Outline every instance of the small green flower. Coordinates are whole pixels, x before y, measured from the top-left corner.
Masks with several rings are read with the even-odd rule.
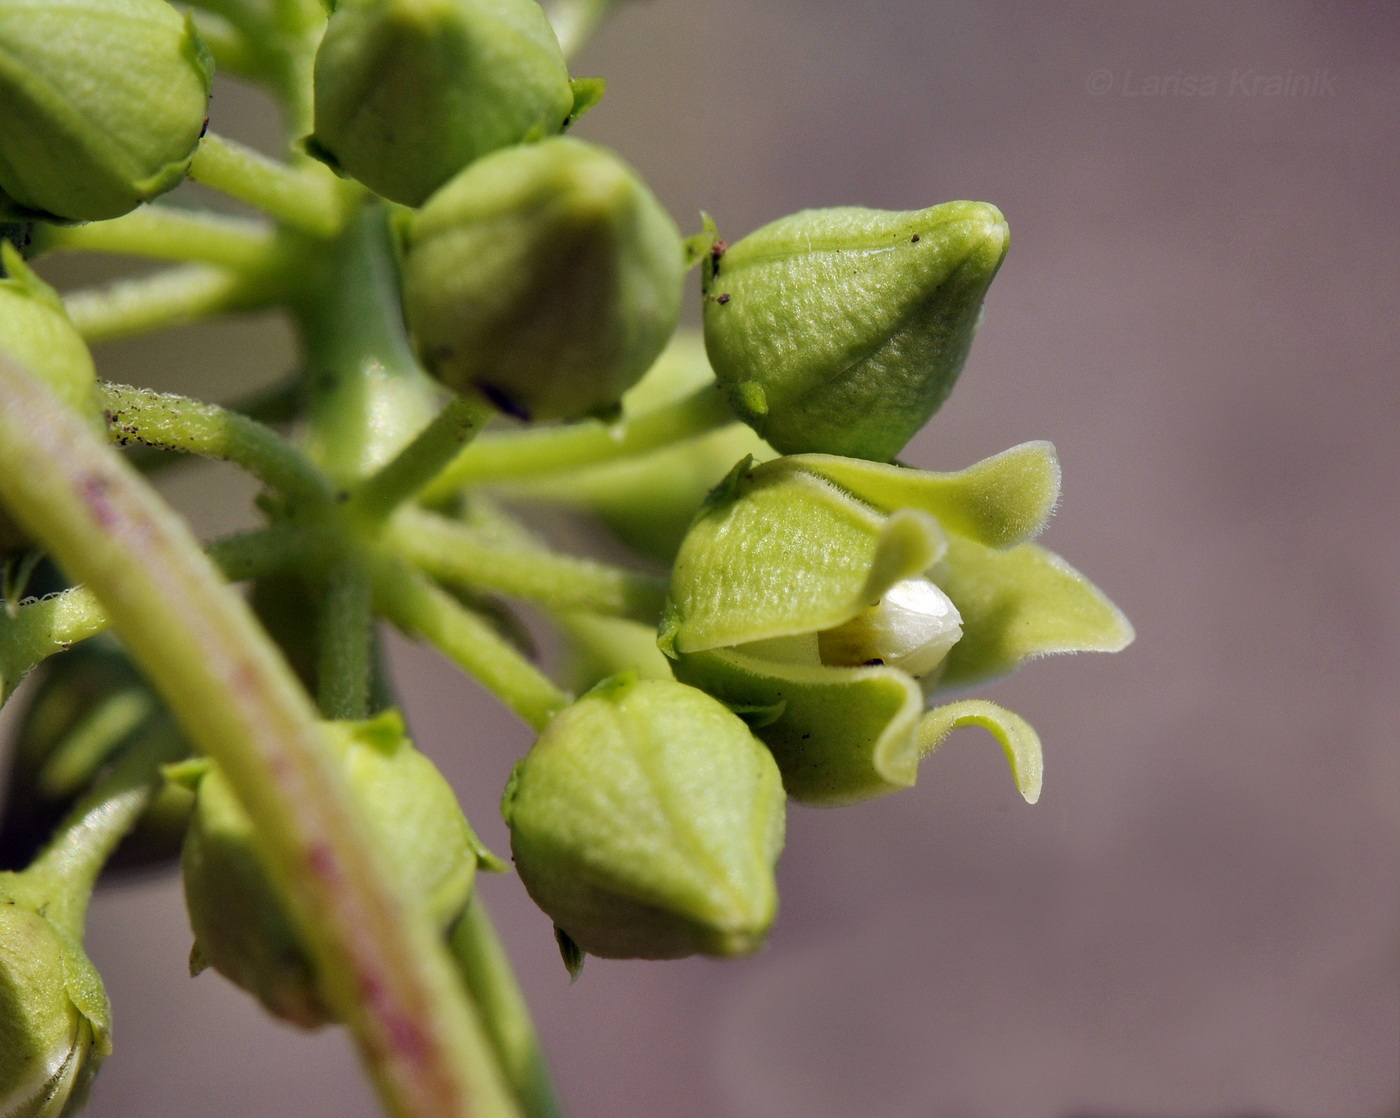
[[[190,968],[196,973],[209,965],[257,997],[272,1014],[308,1028],[331,1021],[307,956],[262,861],[251,824],[222,774],[211,766],[191,775],[197,782],[197,800],[183,855],[186,900],[195,939]],[[409,896],[420,899],[444,930],[456,919],[468,900],[478,865],[499,866],[476,838],[460,810],[453,791],[435,767],[406,738],[401,717],[392,709],[365,723],[327,723],[327,741],[343,765],[353,794],[379,847],[391,861]]]
[[[71,323],[57,293],[34,274],[11,243],[0,241],[0,260],[5,278],[0,279],[0,350],[40,378],[68,404],[89,414],[95,424],[101,422],[93,392],[97,376],[90,352]],[[27,536],[0,507],[0,559],[32,546]]]
[[[941,474],[824,455],[792,456],[758,466],[742,462],[708,499],[676,557],[661,642],[679,679],[704,689],[745,714],[777,759],[789,795],[813,803],[848,803],[914,784],[918,760],[955,726],[970,722],[990,728],[1006,749],[1022,794],[1034,801],[1040,782],[1039,742],[1025,721],[982,700],[953,703],[924,714],[925,692],[963,688],[1012,671],[1028,657],[1054,652],[1121,649],[1133,635],[1127,620],[1093,585],[1053,554],[1027,541],[1041,529],[1058,496],[1059,470],[1051,445],[1029,442],[956,473]]]
[[[406,226],[403,278],[405,312],[421,359],[430,371],[454,390],[478,389],[509,413],[532,419],[556,419],[615,413],[620,397],[652,364],[676,326],[681,294],[683,258],[679,235],[670,217],[636,175],[609,151],[571,138],[559,138],[497,152],[478,160],[436,193]]]
[[[460,170],[489,151],[559,132],[575,103],[567,67],[548,20],[535,0],[341,0],[331,17],[317,55],[314,81],[316,130],[309,147],[380,194],[405,205],[418,206]]]
[[[735,412],[783,453],[819,452],[891,461],[949,395],[968,355],[986,292],[1007,250],[1010,235],[999,209],[984,203],[959,201],[907,213],[849,207],[803,211],[767,225],[729,247],[717,241],[704,262],[704,329],[709,358]]]
[[[502,802],[517,869],[531,896],[573,943],[592,954],[607,957],[675,958],[692,954],[731,955],[750,953],[762,944],[777,910],[773,871],[784,835],[784,796],[774,760],[737,716],[704,693],[670,680],[646,679],[627,673],[603,682],[556,717],[513,773]]]
[[[100,220],[122,215],[180,183],[204,128],[213,64],[191,21],[162,0],[0,0],[0,197],[0,209],[72,221]]]

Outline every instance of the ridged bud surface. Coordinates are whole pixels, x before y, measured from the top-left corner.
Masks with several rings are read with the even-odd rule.
[[[414,217],[406,230],[403,278],[405,310],[418,352],[426,367],[452,389],[478,389],[508,412],[527,419],[562,419],[614,412],[623,393],[640,379],[664,347],[677,323],[683,274],[681,242],[673,221],[634,172],[607,150],[567,137],[497,152],[478,161],[447,184]]]
[[[574,105],[566,64],[549,23],[536,0],[340,0],[328,23],[315,64],[315,132],[310,146],[344,171],[390,200],[417,207],[466,165],[493,150],[559,132]]]

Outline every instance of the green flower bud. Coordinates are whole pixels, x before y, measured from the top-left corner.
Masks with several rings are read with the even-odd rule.
[[[196,808],[186,841],[183,862],[186,901],[195,938],[190,968],[196,973],[208,965],[255,995],[272,1014],[308,1028],[331,1022],[332,1016],[319,990],[313,968],[257,850],[253,828],[223,775],[211,765],[197,777]],[[365,723],[327,723],[325,736],[340,762],[377,845],[391,860],[408,895],[422,902],[445,930],[459,916],[469,897],[478,864],[496,865],[471,831],[446,780],[406,737],[401,716],[392,709]]]
[[[110,1052],[110,1011],[99,975],[80,947],[43,915],[45,904],[34,901],[22,875],[0,873],[0,1114],[17,1118],[57,1118],[80,1110],[99,1065]]]
[[[7,278],[0,279],[0,350],[43,380],[68,404],[89,414],[94,423],[101,422],[93,392],[96,375],[90,352],[72,325],[57,293],[34,274],[11,243],[0,241],[0,263]],[[26,535],[0,507],[0,559],[33,546]],[[3,53],[0,53],[0,74],[3,70]],[[0,28],[5,24],[0,13]]]
[[[66,403],[95,417],[97,412],[93,396],[96,374],[90,352],[71,322],[57,293],[34,274],[12,244],[0,244],[0,258],[6,278],[0,279],[0,348],[46,382]]]
[[[673,221],[638,177],[609,151],[568,137],[497,152],[474,163],[433,196],[406,227],[403,284],[406,316],[424,365],[453,390],[478,389],[507,411],[523,418],[560,419],[614,413],[620,398],[652,364],[676,326],[683,274],[682,244]]]
[[[16,210],[78,222],[117,217],[179,184],[204,130],[213,64],[191,20],[160,0],[0,0],[0,188]]]
[[[892,460],[949,395],[969,352],[984,297],[1010,243],[1002,213],[986,203],[952,202],[919,211],[891,212],[851,207],[800,212],[765,226],[729,247],[718,241],[705,261],[703,282],[705,342],[718,379],[737,414],[783,453],[821,452],[884,461]]]
[[[605,957],[675,958],[692,954],[735,955],[755,951],[762,943],[777,910],[773,870],[784,834],[783,789],[772,758],[738,717],[703,693],[670,680],[640,680],[629,672],[601,684],[556,717],[513,773],[502,802],[517,869],[530,895],[568,937],[586,952]]]
[[[1120,649],[1133,635],[1125,618],[1095,587],[1056,556],[1027,541],[1040,530],[1058,498],[1059,468],[1049,443],[1027,443],[956,473],[940,474],[823,455],[791,456],[758,466],[743,462],[710,496],[676,557],[661,644],[678,678],[705,690],[747,715],[778,761],[788,793],[799,800],[836,805],[912,786],[920,759],[957,724],[986,725],[1004,745],[1022,793],[1033,801],[1039,790],[1039,744],[1029,725],[986,702],[954,703],[924,714],[924,691],[965,687],[1013,670],[1026,658],[1051,652]]]
[[[311,149],[388,199],[417,207],[461,169],[490,151],[559,132],[571,112],[574,99],[565,62],[551,26],[536,0],[341,0],[330,19],[315,63],[315,128]]]

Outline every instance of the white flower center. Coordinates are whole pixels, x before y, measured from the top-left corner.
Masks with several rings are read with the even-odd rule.
[[[961,616],[951,600],[928,578],[917,577],[898,582],[888,590],[881,600],[842,625],[817,634],[821,662],[833,666],[860,666],[878,663],[901,670],[916,678],[927,675],[940,665],[962,635]]]

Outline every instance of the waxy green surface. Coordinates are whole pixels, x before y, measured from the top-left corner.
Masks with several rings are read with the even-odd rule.
[[[502,801],[517,869],[532,898],[585,952],[608,957],[673,958],[697,953],[743,955],[760,947],[777,910],[773,868],[783,843],[785,813],[782,783],[771,755],[727,707],[700,691],[669,680],[640,680],[630,673],[603,682],[556,717],[515,770]]]
[[[0,874],[0,1113],[7,1118],[56,1118],[79,1107],[101,1060],[110,1052],[110,1010],[98,974],[79,946],[54,927],[17,888],[22,883],[18,875]]]
[[[0,260],[7,278],[0,280],[0,348],[43,380],[66,403],[98,419],[92,395],[96,374],[91,354],[69,320],[58,294],[31,271],[9,242],[0,242]],[[0,507],[0,559],[30,546],[27,537]]]

